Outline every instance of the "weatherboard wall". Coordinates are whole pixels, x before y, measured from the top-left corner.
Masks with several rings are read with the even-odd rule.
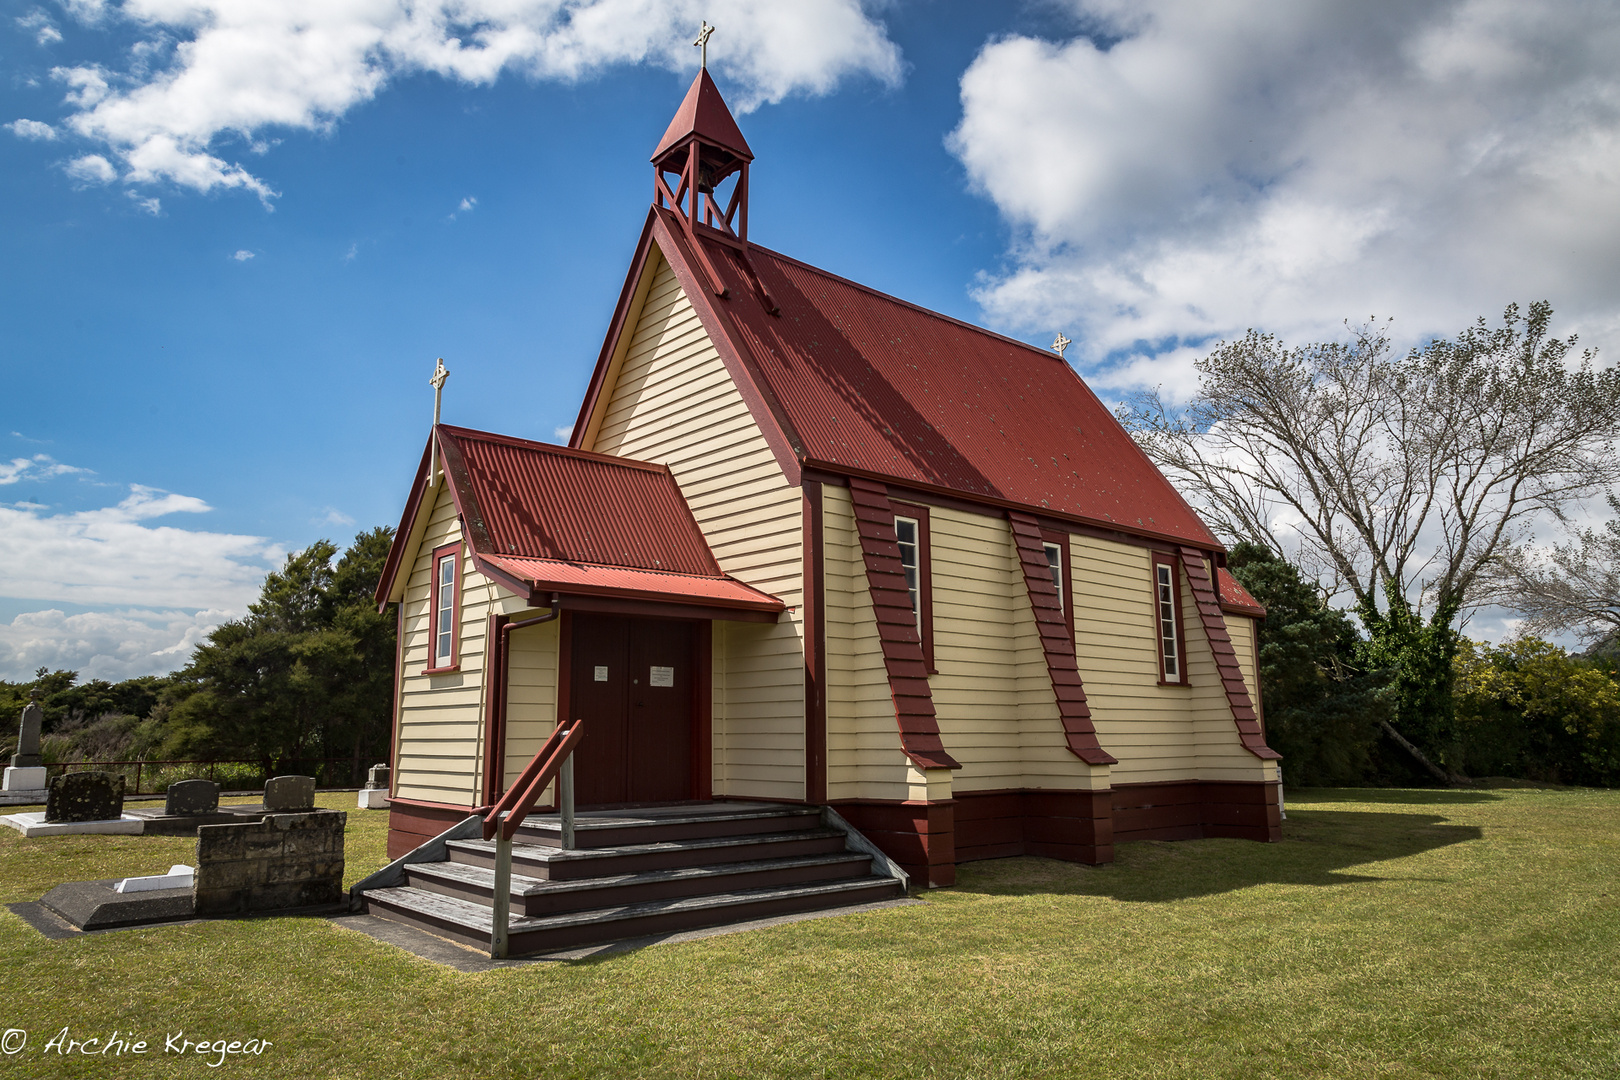
[[[788,482],[670,266],[654,249],[644,273],[651,279],[628,331],[628,343],[610,373],[589,449],[668,466],[721,568],[741,581],[781,599],[791,609],[775,624],[716,621],[713,628],[713,792],[718,796],[799,799],[804,798],[804,653],[802,632],[802,528],[800,491]]]
[[[477,803],[480,771],[480,733],[483,714],[483,668],[486,614],[493,584],[472,569],[462,545],[458,670],[441,674],[423,674],[429,663],[433,550],[462,541],[462,533],[454,504],[442,479],[428,494],[427,523],[410,572],[404,598],[401,699],[395,770],[398,776],[395,792],[399,798],[465,805]]]

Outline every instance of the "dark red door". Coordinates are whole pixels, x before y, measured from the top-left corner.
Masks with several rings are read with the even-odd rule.
[[[689,622],[577,614],[573,618],[570,706],[575,716],[587,721],[586,737],[576,753],[576,801],[582,805],[674,801],[692,797],[693,631]]]

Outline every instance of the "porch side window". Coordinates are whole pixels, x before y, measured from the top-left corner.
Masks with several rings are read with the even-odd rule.
[[[1185,683],[1185,653],[1181,619],[1179,580],[1175,564],[1168,557],[1156,556],[1153,564],[1154,580],[1154,607],[1161,667],[1161,682],[1177,684]]]
[[[431,650],[429,670],[443,670],[455,667],[458,660],[459,558],[460,544],[435,549],[433,560],[431,604]]]
[[[926,669],[930,674],[935,672],[932,626],[932,612],[929,511],[927,507],[896,503],[894,523],[901,564],[907,587],[914,621],[923,651]]]

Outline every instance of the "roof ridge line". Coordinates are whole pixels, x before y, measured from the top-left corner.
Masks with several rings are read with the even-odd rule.
[[[655,473],[668,473],[668,468],[663,464],[549,443],[504,434],[440,423],[439,427],[458,438],[493,441],[546,453],[550,453]]]

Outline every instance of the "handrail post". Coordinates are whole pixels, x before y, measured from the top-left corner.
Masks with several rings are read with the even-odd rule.
[[[561,837],[561,846],[563,850],[573,850],[575,845],[574,759],[571,752],[561,765],[559,773],[559,802]]]
[[[493,918],[490,951],[491,959],[505,959],[509,953],[510,889],[513,841],[503,835],[504,830],[496,829],[496,856],[492,902],[492,914]],[[504,822],[508,814],[502,811],[497,821]]]

